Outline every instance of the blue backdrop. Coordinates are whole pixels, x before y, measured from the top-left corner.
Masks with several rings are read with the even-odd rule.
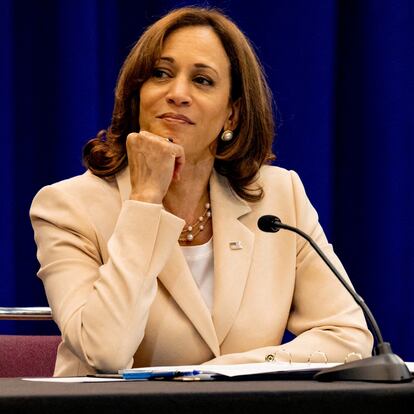
[[[414,307],[410,300],[414,293],[414,197],[413,193],[414,111],[414,2],[410,0],[278,0],[187,2],[159,1],[73,0],[27,1],[0,0],[0,138],[3,160],[0,164],[1,206],[0,306],[47,305],[41,283],[35,276],[38,266],[28,212],[32,198],[42,186],[83,172],[81,150],[84,142],[110,123],[114,87],[119,69],[131,46],[147,25],[173,7],[191,3],[218,6],[231,16],[252,40],[265,67],[277,106],[278,136],[274,147],[278,165],[298,171],[304,182],[311,200],[318,210],[322,224],[358,290],[376,315],[386,340],[392,341],[394,351],[407,360],[414,360]],[[17,324],[1,322],[0,332],[57,332],[52,323]]]

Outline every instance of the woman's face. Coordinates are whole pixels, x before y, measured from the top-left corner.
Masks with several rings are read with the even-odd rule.
[[[171,33],[166,40],[159,61],[155,63],[153,75],[141,86],[139,122],[141,130],[145,130],[160,136],[173,138],[175,142],[183,146],[187,160],[198,161],[213,157],[208,147],[216,140],[222,129],[233,129],[237,126],[238,108],[230,102],[230,63],[228,58],[219,38],[210,27],[197,26],[181,28]]]

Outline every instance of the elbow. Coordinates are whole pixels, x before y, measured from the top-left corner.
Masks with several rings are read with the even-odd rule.
[[[344,359],[342,357],[338,360],[342,362],[348,360],[352,355],[357,356],[363,358],[367,358],[372,355],[373,343],[373,337],[370,331],[366,328],[349,328],[345,331],[342,331],[338,336],[338,340],[342,343],[342,347],[344,354]]]
[[[86,334],[77,336],[72,342],[67,336],[63,339],[71,352],[87,365],[91,367],[94,371],[102,373],[118,373],[119,370],[131,368],[133,364],[133,357],[137,347],[133,348],[130,344],[128,345],[116,340],[116,338],[108,338],[104,340],[97,338],[96,340],[92,337]]]
[[[359,348],[359,352],[363,358],[371,357],[374,344],[374,341],[373,336],[369,330],[368,329],[364,329],[361,333],[360,335],[360,339],[358,344],[360,349]]]
[[[88,363],[99,373],[106,373],[110,374],[113,373],[117,373],[121,370],[131,368],[133,364],[133,358],[120,355],[116,356],[98,355],[94,355],[94,359],[89,359]]]
[[[89,344],[84,354],[86,362],[98,372],[103,373],[116,373],[120,370],[132,367],[133,363],[133,355],[134,351],[128,350],[116,343],[110,344],[104,344],[100,343],[95,345]]]
[[[120,370],[131,368],[133,364],[133,358],[141,340],[137,342],[129,340],[126,338],[117,338],[115,334],[112,338],[108,338],[104,341],[100,340],[93,341],[91,338],[87,341],[88,345],[85,349],[85,356],[88,364],[92,366],[97,371],[103,373],[116,373]]]
[[[118,373],[119,370],[130,368],[133,364],[133,357],[141,342],[143,337],[143,332],[138,332],[133,336],[127,334],[128,329],[108,329],[97,323],[85,323],[85,321],[80,321],[73,317],[65,326],[62,332],[62,336],[65,342],[74,355],[97,372],[106,373]]]

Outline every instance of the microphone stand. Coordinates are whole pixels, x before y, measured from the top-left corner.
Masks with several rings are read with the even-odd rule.
[[[394,383],[411,381],[413,378],[408,368],[402,359],[392,352],[390,343],[384,341],[381,332],[373,315],[363,299],[353,290],[312,238],[302,231],[292,226],[282,223],[278,217],[267,215],[260,218],[257,224],[261,230],[269,232],[276,232],[283,229],[297,233],[311,244],[314,249],[361,308],[370,326],[375,338],[377,344],[374,348],[374,355],[368,358],[347,363],[327,369],[323,369],[314,375],[313,379],[320,381],[361,381],[384,382],[390,382]]]

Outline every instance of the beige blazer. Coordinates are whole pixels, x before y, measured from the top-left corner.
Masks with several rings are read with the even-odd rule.
[[[311,235],[345,276],[345,272],[327,240],[297,174],[277,167],[262,167],[259,180],[266,194],[259,203],[247,203],[234,194],[225,178],[213,172],[210,183],[214,236],[214,304],[210,313],[190,272],[177,241],[185,222],[156,205],[129,200],[130,187],[129,170],[125,170],[112,179],[102,179],[88,173],[43,188],[35,197],[30,212],[41,266],[38,275],[43,282],[54,317],[61,331],[63,340],[59,348],[55,372],[57,376],[82,375],[99,371],[110,372],[133,366],[185,364],[262,362],[270,352],[281,358],[303,361],[324,351],[330,361],[343,361],[349,352],[359,352],[364,356],[371,355],[372,339],[360,309],[307,243],[293,233],[283,231],[273,234],[261,232],[257,227],[257,219],[264,214],[275,214],[285,223],[296,226]],[[280,345],[286,328],[297,336],[293,341]],[[236,241],[241,248],[233,249]]]

